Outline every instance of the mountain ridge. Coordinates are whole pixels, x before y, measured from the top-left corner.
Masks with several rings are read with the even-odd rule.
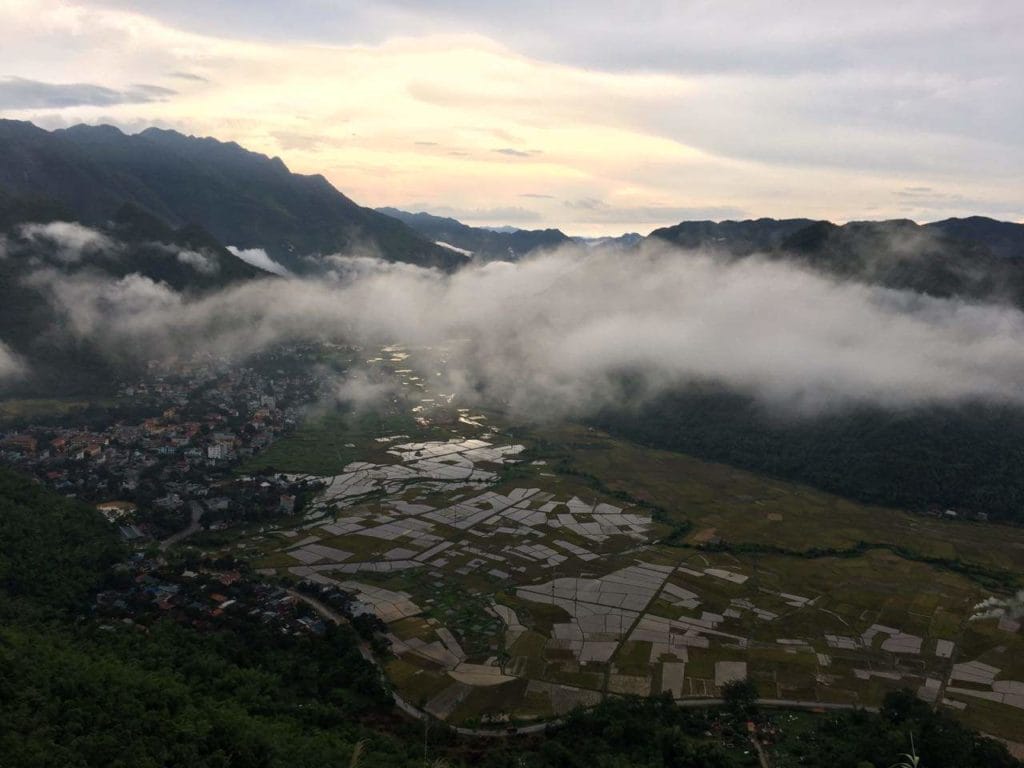
[[[46,200],[71,212],[75,220],[91,225],[102,224],[125,203],[131,203],[177,228],[189,224],[200,225],[225,245],[262,249],[293,272],[316,272],[317,256],[346,251],[365,251],[386,259],[448,269],[458,266],[461,259],[417,235],[402,223],[352,201],[319,174],[310,176],[292,173],[281,159],[249,151],[236,143],[196,137],[153,127],[136,134],[127,134],[112,126],[79,125],[50,132],[27,122],[0,120],[0,189],[10,199]]]
[[[508,232],[470,226],[453,218],[437,216],[426,212],[414,213],[391,207],[383,207],[375,210],[401,221],[419,233],[435,242],[441,241],[473,253],[480,260],[514,260],[537,250],[554,248],[571,243],[573,239],[557,228],[535,230],[515,229]]]

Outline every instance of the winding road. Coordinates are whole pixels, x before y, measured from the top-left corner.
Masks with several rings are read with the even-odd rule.
[[[183,529],[173,534],[160,542],[159,547],[161,551],[165,551],[172,546],[190,536],[200,529],[200,522],[203,512],[202,506],[198,503],[193,501],[190,504],[191,515],[189,524]]]

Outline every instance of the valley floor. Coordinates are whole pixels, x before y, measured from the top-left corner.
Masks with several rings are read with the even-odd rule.
[[[385,667],[390,682],[406,701],[455,726],[522,724],[549,719],[616,694],[667,692],[682,702],[715,699],[729,680],[752,678],[763,697],[814,704],[877,707],[888,690],[906,687],[985,732],[1011,739],[1024,731],[1024,637],[1011,619],[970,620],[978,602],[1013,591],[1024,568],[1024,530],[953,522],[855,504],[808,489],[674,454],[637,447],[583,427],[510,428],[504,418],[439,407],[444,398],[424,387],[405,351],[389,347],[373,362],[399,382],[416,405],[411,414],[390,421],[402,434],[351,434],[343,462],[324,475],[325,456],[317,457],[316,476],[327,484],[300,522],[286,527],[266,526],[230,546],[268,577],[338,587],[386,623],[392,654]],[[307,478],[308,442],[302,430],[274,445],[273,467]],[[289,444],[301,447],[292,461]]]

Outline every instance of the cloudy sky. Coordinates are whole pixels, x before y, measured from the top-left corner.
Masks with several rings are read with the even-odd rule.
[[[907,217],[922,221],[975,213],[1024,221],[1024,4],[1018,0],[805,2],[688,1],[635,3],[444,0],[438,2],[317,0],[115,1],[0,0],[0,116],[33,121],[47,128],[106,121],[132,132],[152,124],[233,141],[283,159],[296,172],[320,172],[360,204],[428,210],[479,225],[557,226],[577,235],[643,231],[683,219],[800,216],[833,219]]]

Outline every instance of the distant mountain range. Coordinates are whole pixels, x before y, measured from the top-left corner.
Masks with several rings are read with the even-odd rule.
[[[805,219],[685,222],[653,231],[648,238],[661,240],[686,248],[702,248],[737,259],[757,254],[775,259],[790,260],[842,278],[945,297],[994,298],[1024,304],[1024,225],[971,216],[920,225],[908,220],[856,221],[842,225]]]
[[[524,256],[570,244],[631,249],[646,240],[667,242],[688,249],[699,249],[727,258],[744,258],[752,255],[794,261],[837,277],[943,297],[996,298],[1024,305],[1024,225],[977,217],[952,219],[921,225],[908,220],[850,222],[843,225],[809,219],[763,219],[739,221],[688,221],[652,231],[646,238],[634,232],[617,237],[595,238],[572,237],[556,229],[526,230],[473,227],[456,220],[422,212],[412,213],[393,208],[382,208],[378,211],[401,220],[424,237],[479,260],[516,260]]]
[[[308,176],[291,173],[281,160],[245,150],[239,145],[152,128],[130,136],[111,126],[81,126],[48,132],[26,122],[0,120],[0,220],[11,218],[10,211],[31,209],[64,214],[89,225],[103,225],[127,203],[175,228],[198,224],[224,245],[263,249],[276,261],[294,272],[316,271],[316,256],[357,249],[398,261],[448,268],[459,266],[465,259],[428,241],[397,220],[356,204],[319,175]]]
[[[468,226],[452,218],[439,217],[425,212],[412,213],[390,207],[378,208],[378,212],[399,220],[424,237],[436,243],[442,243],[460,250],[469,252],[480,260],[514,260],[537,250],[554,248],[571,243],[573,239],[557,229],[527,230],[506,227],[495,229]]]
[[[589,246],[608,246],[635,247],[645,238],[637,233],[627,233],[619,236],[599,237],[570,236],[557,229],[530,230],[507,226],[497,227],[472,227],[452,218],[442,217],[425,212],[409,212],[391,207],[377,208],[379,212],[400,220],[421,235],[444,246],[466,252],[479,260],[516,260],[535,252],[547,250],[574,243]]]
[[[107,226],[128,205],[174,231],[189,226],[200,227],[221,245],[262,250],[293,273],[316,273],[322,255],[357,250],[392,260],[455,269],[465,264],[470,253],[475,260],[511,260],[571,243],[631,248],[646,239],[637,233],[607,238],[575,238],[557,229],[474,228],[454,219],[387,208],[373,210],[354,203],[322,177],[291,173],[281,160],[252,152],[234,144],[152,128],[130,136],[111,126],[84,126],[46,132],[28,122],[0,120],[0,229],[29,220],[73,220],[92,226]],[[971,216],[921,225],[908,221],[852,222],[841,226],[809,219],[726,221],[689,221],[652,231],[647,238],[739,257],[761,252],[775,258],[794,258],[838,275],[937,293],[979,295],[1007,282],[1017,291],[1017,260],[1024,256],[1024,225]]]
[[[47,132],[28,123],[0,120],[0,341],[30,363],[31,376],[6,386],[23,395],[85,393],[94,398],[108,390],[132,362],[114,359],[94,341],[76,339],[65,332],[68,322],[47,298],[55,283],[77,290],[93,278],[120,280],[136,273],[184,294],[206,294],[242,281],[275,278],[253,264],[313,277],[330,267],[329,254],[356,251],[395,261],[454,270],[471,263],[517,259],[570,245],[595,251],[612,247],[633,254],[645,243],[666,243],[732,260],[754,257],[791,261],[834,277],[941,296],[1003,301],[1024,307],[1024,225],[974,216],[921,225],[905,220],[837,224],[809,219],[684,222],[649,233],[605,238],[574,238],[557,229],[480,228],[430,214],[360,207],[321,177],[292,174],[280,160],[251,152],[236,145],[152,128],[132,136],[105,125]],[[594,423],[635,440],[797,480],[865,500],[925,508],[935,504],[1020,520],[1024,501],[1020,440],[1024,410],[980,404],[913,410],[896,419],[882,408],[824,416],[793,426],[767,418],[749,397],[712,387],[671,392],[638,410],[611,410],[595,417]]]

